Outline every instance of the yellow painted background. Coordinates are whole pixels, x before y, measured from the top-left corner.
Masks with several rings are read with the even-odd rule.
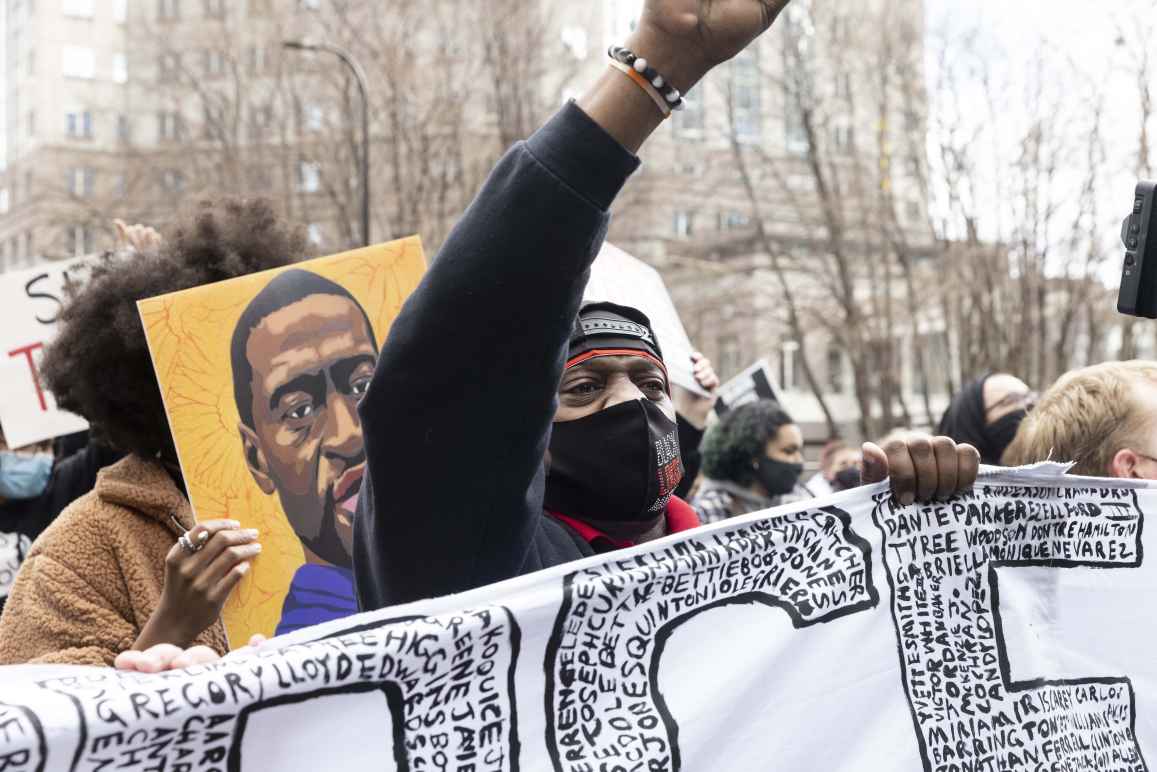
[[[224,607],[223,617],[232,646],[243,645],[253,633],[272,635],[280,618],[282,605],[295,571],[305,562],[300,543],[283,515],[277,495],[265,496],[254,482],[244,462],[232,385],[230,344],[234,326],[249,301],[276,275],[288,269],[307,269],[349,289],[368,314],[380,347],[384,343],[393,320],[425,271],[425,260],[420,238],[412,237],[150,299],[138,303],[193,510],[200,521],[229,517],[259,531],[263,551]]]

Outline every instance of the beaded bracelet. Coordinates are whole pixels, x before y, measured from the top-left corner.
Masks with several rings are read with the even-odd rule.
[[[633,81],[650,97],[665,119],[670,116],[671,110],[664,98],[651,84],[644,76],[631,67],[613,59],[609,63],[611,67],[618,70],[623,73]]]
[[[679,90],[673,86],[644,59],[628,49],[618,46],[611,46],[607,53],[613,61],[630,68],[636,73],[642,77],[646,85],[654,89],[655,93],[659,95],[662,101],[657,103],[666,116],[672,110],[681,110],[685,108],[685,102]]]

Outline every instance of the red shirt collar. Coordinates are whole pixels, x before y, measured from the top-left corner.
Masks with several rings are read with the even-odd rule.
[[[547,512],[553,517],[572,528],[598,552],[604,552],[610,549],[620,549],[635,546],[635,542],[628,540],[617,540],[584,522],[559,513]],[[688,503],[677,497],[672,496],[667,505],[666,512],[668,534],[680,533],[697,527],[701,524],[695,511]]]

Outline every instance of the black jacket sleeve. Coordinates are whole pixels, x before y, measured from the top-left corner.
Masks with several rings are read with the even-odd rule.
[[[609,206],[639,161],[574,105],[569,104],[527,141],[515,145],[500,161],[393,324],[371,384],[360,406],[368,462],[355,529],[354,560],[359,604],[365,610],[466,590],[519,574],[542,517],[543,462],[568,340],[591,265],[606,233]]]

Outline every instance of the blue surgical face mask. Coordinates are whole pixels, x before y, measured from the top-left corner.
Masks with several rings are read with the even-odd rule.
[[[53,458],[50,454],[24,454],[11,451],[0,451],[0,499],[31,499],[40,496],[47,487],[52,470]]]

